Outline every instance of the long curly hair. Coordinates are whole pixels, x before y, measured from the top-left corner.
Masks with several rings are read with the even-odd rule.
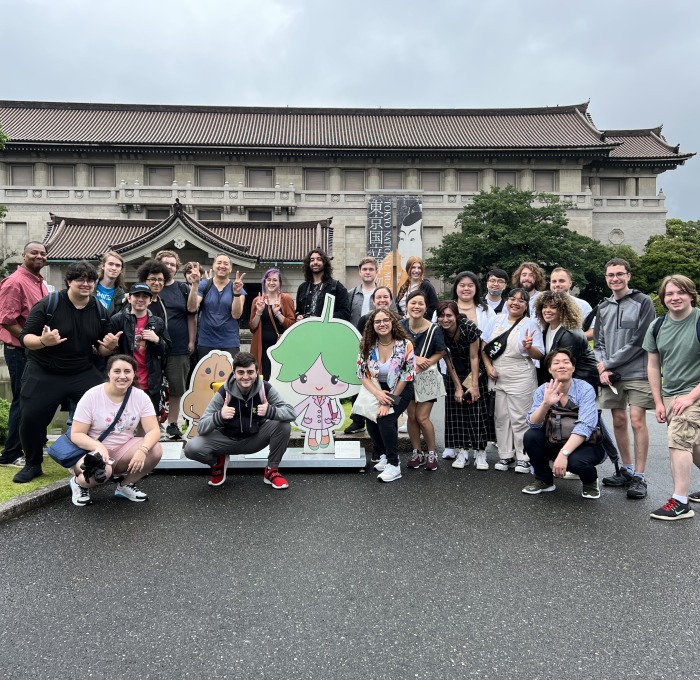
[[[535,290],[542,291],[546,288],[546,275],[544,270],[535,262],[523,262],[515,271],[512,276],[511,281],[513,287],[520,287],[520,276],[524,268],[530,269],[535,279]]]
[[[536,299],[534,304],[536,317],[541,326],[546,325],[542,315],[542,311],[545,306],[552,307],[558,310],[560,317],[560,323],[562,327],[568,330],[575,329],[581,329],[583,324],[583,315],[581,309],[568,293],[561,292],[543,291]]]
[[[391,334],[393,340],[409,340],[408,336],[403,326],[401,325],[399,316],[390,310],[386,309],[378,309],[370,313],[367,320],[360,345],[360,354],[363,360],[368,360],[373,347],[377,343],[378,337],[374,327],[374,321],[377,314],[382,313],[386,314],[391,320]]]
[[[405,269],[407,274],[407,278],[397,292],[397,300],[402,300],[411,284],[411,280],[410,269],[416,264],[420,264],[422,271],[420,285],[423,281],[425,277],[425,265],[423,259],[417,256],[410,256],[406,262]]]
[[[314,254],[318,254],[321,258],[324,264],[323,275],[323,281],[326,281],[332,277],[332,265],[329,257],[321,248],[315,248],[310,251],[304,259],[303,262],[302,269],[304,278],[307,283],[312,283],[313,279],[313,274],[310,267],[311,256]]]

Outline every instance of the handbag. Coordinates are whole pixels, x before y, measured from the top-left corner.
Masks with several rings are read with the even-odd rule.
[[[359,392],[351,410],[351,414],[361,416],[376,423],[377,419],[377,413],[380,405],[378,400],[370,390],[362,384]],[[372,381],[375,386],[379,388],[379,383],[373,379]]]
[[[84,456],[90,452],[81,448],[74,444],[70,438],[71,428],[69,427],[66,433],[61,435],[47,450],[50,457],[61,466],[68,468],[73,466]],[[120,407],[114,419],[107,429],[98,437],[98,441],[102,442],[113,430],[120,418],[128,401],[132,389],[130,386],[127,391]]]
[[[503,333],[485,344],[482,350],[492,362],[503,354],[506,348],[508,337],[514,328],[520,324],[518,323],[514,324]]]
[[[437,365],[434,363],[431,367],[416,374],[414,380],[414,399],[417,403],[431,401],[447,395],[442,375],[439,371]],[[433,323],[428,331],[419,356],[425,357],[427,351],[431,344],[436,328]]]
[[[556,403],[548,411],[545,420],[545,434],[547,443],[553,446],[563,446],[571,435],[579,414],[578,406],[562,406]],[[601,427],[597,424],[591,435],[586,441],[591,444],[597,444],[601,442],[603,437]]]

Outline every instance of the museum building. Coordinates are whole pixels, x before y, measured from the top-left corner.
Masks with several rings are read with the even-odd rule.
[[[357,282],[357,262],[368,252],[368,205],[372,196],[417,197],[422,203],[422,250],[426,257],[455,227],[455,217],[477,192],[498,186],[553,193],[576,206],[568,212],[570,229],[611,244],[628,244],[640,252],[650,235],[665,232],[665,196],[657,186],[657,176],[694,156],[665,141],[660,128],[599,131],[588,112],[588,103],[568,106],[510,109],[358,109],[171,106],[0,101],[0,126],[10,139],[0,157],[0,201],[8,210],[0,226],[0,246],[18,252],[30,238],[46,242],[51,265],[44,270],[48,281],[60,288],[64,264],[76,258],[98,259],[108,247],[119,251],[126,260],[128,281],[142,261],[164,247],[179,251],[181,259],[210,263],[218,252],[226,252],[252,285],[270,265],[280,266],[286,277],[285,289],[292,293],[301,280],[301,260],[311,248],[321,246],[333,256],[334,276],[352,285]]]

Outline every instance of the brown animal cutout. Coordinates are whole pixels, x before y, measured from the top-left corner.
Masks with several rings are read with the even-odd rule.
[[[212,350],[198,362],[192,374],[189,390],[183,396],[181,402],[181,409],[183,417],[188,420],[189,424],[185,435],[186,439],[194,438],[198,433],[198,423],[217,389],[227,380],[233,369],[233,361],[231,355],[227,352]]]

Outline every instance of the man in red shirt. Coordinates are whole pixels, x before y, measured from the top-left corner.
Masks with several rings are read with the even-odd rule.
[[[0,284],[0,338],[4,345],[4,357],[9,371],[12,399],[8,422],[8,434],[4,450],[0,458],[0,465],[18,463],[23,454],[19,433],[21,411],[20,398],[21,379],[26,361],[25,349],[18,340],[33,305],[49,293],[40,271],[46,265],[47,253],[42,243],[32,241],[26,244],[22,254],[23,264]]]

